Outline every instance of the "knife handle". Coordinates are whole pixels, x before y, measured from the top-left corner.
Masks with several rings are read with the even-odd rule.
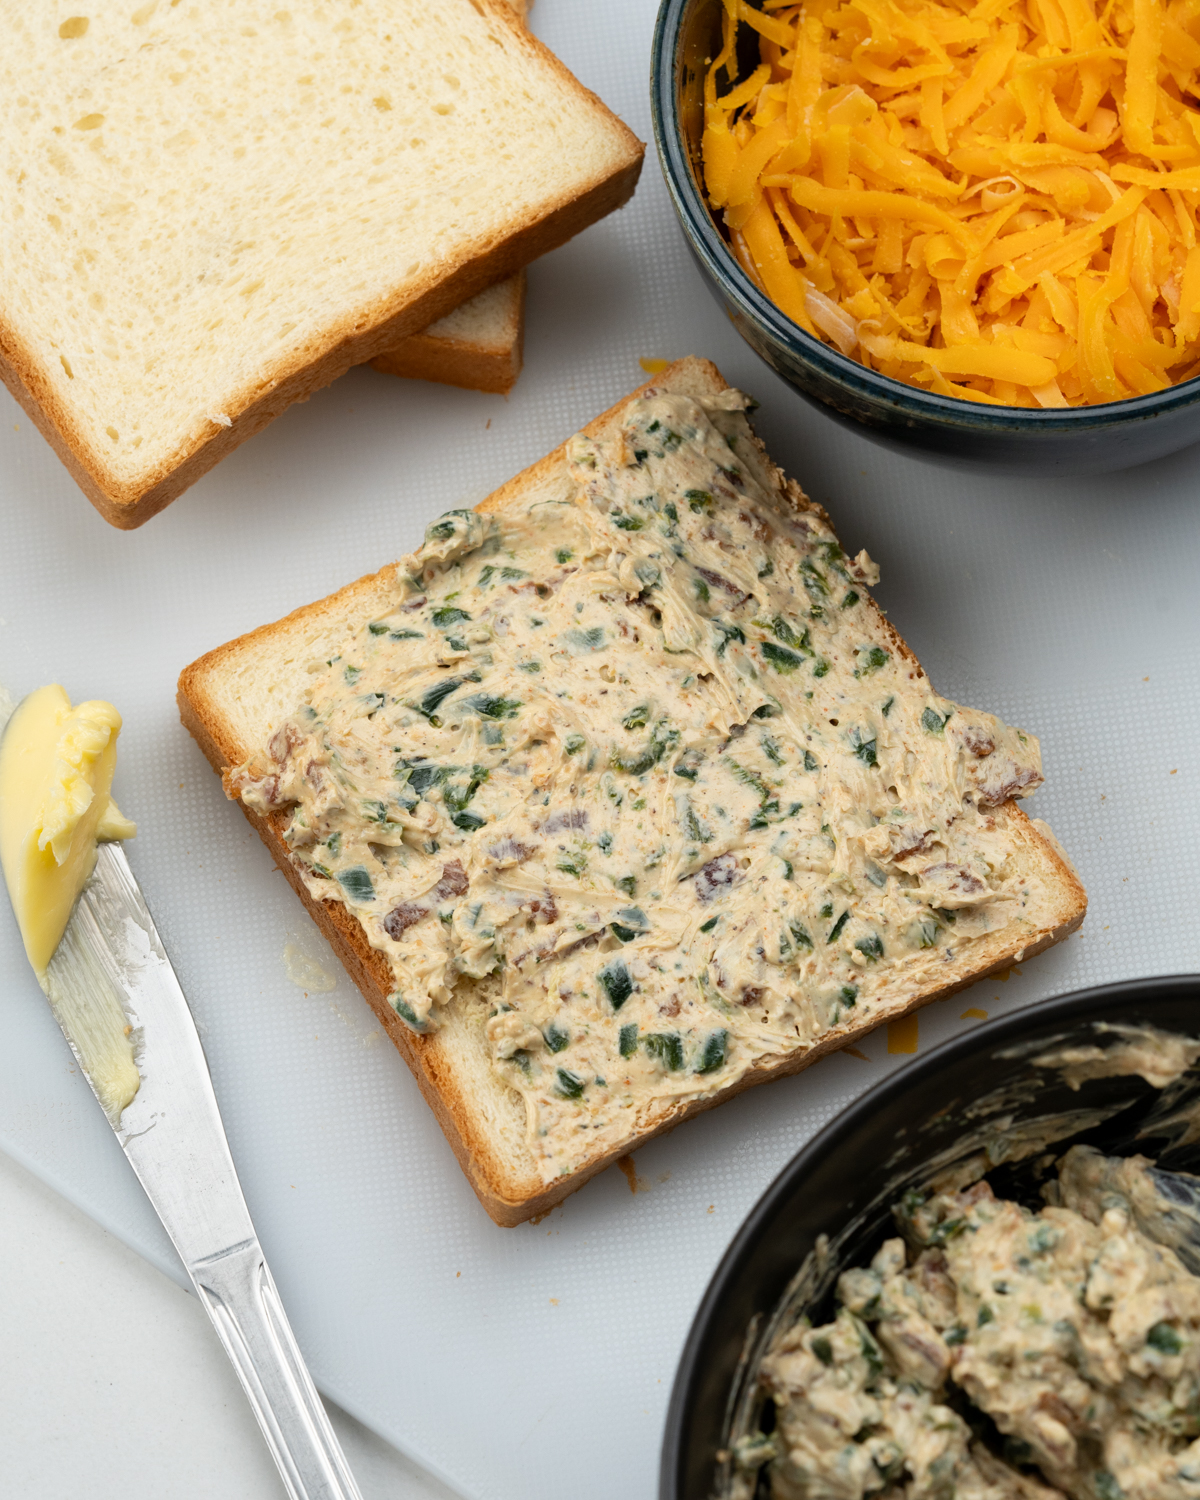
[[[258,1239],[250,1239],[190,1267],[193,1283],[248,1397],[292,1500],[361,1500],[361,1494],[353,1478],[291,1330]]]

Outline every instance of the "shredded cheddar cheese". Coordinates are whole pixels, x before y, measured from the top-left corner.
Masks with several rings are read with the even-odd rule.
[[[761,12],[742,0],[725,0],[723,47],[707,69],[702,154],[708,200],[724,217],[739,264],[789,318],[863,364],[913,386],[989,404],[1064,407],[1119,400],[1159,390],[1200,373],[1200,108],[1200,0],[803,0],[764,0]],[[743,26],[757,32],[759,66],[739,80],[736,42]]]

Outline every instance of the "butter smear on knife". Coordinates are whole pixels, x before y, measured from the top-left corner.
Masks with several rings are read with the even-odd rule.
[[[137,826],[122,815],[110,795],[121,716],[111,704],[95,699],[73,707],[62,686],[52,685],[37,690],[19,703],[0,738],[0,862],[29,960],[109,1114],[122,1110],[136,1094],[140,1082],[128,1020],[113,999],[103,1003],[99,994],[68,992],[54,982],[51,964],[78,897],[95,866],[97,842],[133,837]]]

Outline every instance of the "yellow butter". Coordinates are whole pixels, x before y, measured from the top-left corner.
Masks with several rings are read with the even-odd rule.
[[[121,717],[112,705],[95,699],[72,707],[63,687],[53,684],[31,693],[16,709],[0,742],[0,860],[29,961],[41,980],[62,936],[77,897],[95,865],[97,841],[133,837],[137,827],[121,815],[110,795]]]
[[[54,684],[35,691],[19,704],[0,739],[0,862],[29,960],[114,1127],[140,1087],[131,1025],[112,981],[78,955],[65,966],[51,963],[65,932],[77,898],[95,866],[98,842],[134,837],[137,826],[122,815],[110,795],[121,717],[112,705],[95,699],[72,707],[63,687]]]

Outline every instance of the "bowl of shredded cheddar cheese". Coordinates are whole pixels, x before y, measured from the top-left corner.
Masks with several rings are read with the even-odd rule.
[[[652,100],[660,159],[689,247],[746,341],[805,396],[881,440],[913,445],[948,461],[1031,473],[1103,471],[1147,461],[1197,440],[1200,375],[1200,7],[1191,0],[801,0],[663,0],[654,42]]]

